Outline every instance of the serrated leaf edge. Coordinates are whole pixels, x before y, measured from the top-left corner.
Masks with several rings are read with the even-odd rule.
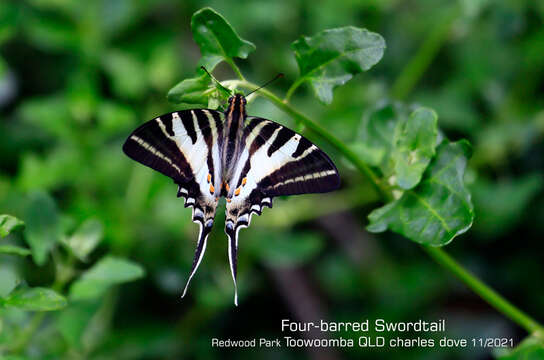
[[[418,243],[433,247],[442,247],[450,243],[453,239],[469,230],[473,224],[474,220],[474,210],[472,205],[471,207],[471,195],[468,191],[468,202],[464,200],[464,196],[455,191],[448,186],[438,181],[434,180],[434,178],[430,178],[427,180],[423,180],[419,183],[426,181],[435,183],[446,188],[462,200],[463,206],[467,209],[470,216],[470,222],[464,227],[460,229],[449,237],[445,242],[438,244],[429,244],[421,242],[416,239],[409,239]],[[402,197],[379,208],[372,211],[368,216],[369,220],[376,211],[386,212],[385,208],[388,207],[387,211],[396,206],[401,199],[405,196],[414,196],[418,202],[428,209],[433,216],[443,225],[448,234],[451,231],[442,217],[423,199],[416,193],[414,192],[415,188],[414,188],[405,192]],[[379,226],[375,223],[371,223],[366,228],[369,232],[378,233],[383,232],[389,229],[389,223],[385,223],[385,227]],[[433,175],[439,174],[453,166],[462,155],[458,154],[444,167],[434,174]],[[460,140],[460,141],[448,143],[451,145],[458,145],[464,148],[463,151],[465,156],[468,156],[466,147],[471,145],[465,140]],[[399,209],[401,218],[403,217],[404,211],[401,206]],[[425,226],[420,232],[420,233],[427,228]]]

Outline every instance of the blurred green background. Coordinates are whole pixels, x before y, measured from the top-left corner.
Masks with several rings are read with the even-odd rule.
[[[177,108],[166,101],[167,90],[186,77],[193,77],[200,54],[190,32],[190,16],[201,7],[211,6],[226,18],[242,37],[256,44],[258,50],[237,63],[247,78],[261,84],[281,71],[287,75],[269,89],[283,95],[298,71],[290,45],[296,38],[329,28],[354,25],[382,34],[388,46],[380,64],[336,90],[332,105],[322,106],[304,85],[291,100],[296,107],[348,143],[353,142],[365,112],[392,97],[433,108],[439,115],[439,126],[451,140],[467,138],[475,147],[466,178],[472,192],[476,215],[474,227],[446,248],[452,255],[498,291],[537,319],[544,320],[543,257],[544,211],[542,171],[544,167],[544,1],[397,1],[309,1],[229,1],[45,0],[5,1],[0,2],[0,214],[13,214],[27,223],[26,241],[47,244],[40,266],[27,257],[0,254],[0,296],[16,286],[53,287],[71,300],[63,310],[46,313],[0,308],[0,357],[17,343],[13,359],[177,359],[181,358],[438,359],[491,359],[491,349],[310,349],[268,348],[223,350],[210,347],[211,338],[283,337],[281,319],[353,321],[378,318],[396,321],[447,319],[448,337],[509,337],[518,342],[526,335],[432,261],[413,243],[393,233],[377,236],[364,231],[367,213],[380,204],[369,183],[329,146],[308,134],[338,165],[344,185],[340,191],[325,196],[309,195],[278,200],[240,234],[239,275],[240,307],[233,307],[226,238],[219,220],[210,238],[207,253],[184,301],[179,298],[191,265],[197,231],[171,180],[126,158],[120,149],[125,138],[138,124]],[[117,277],[98,291],[95,282],[87,282],[84,300],[78,301],[71,282],[84,270],[105,259],[119,261],[106,276]],[[249,114],[270,118],[296,129],[291,119],[267,102],[259,98],[249,106]],[[98,243],[96,250],[81,259],[54,242],[76,241],[77,235]],[[222,63],[214,72],[219,79],[233,79],[232,71]],[[16,233],[1,242],[24,246],[24,236]],[[120,287],[111,285],[137,279]]]

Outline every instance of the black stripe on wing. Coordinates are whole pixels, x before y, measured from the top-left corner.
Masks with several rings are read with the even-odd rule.
[[[175,141],[166,136],[161,128],[157,119],[145,123],[138,128],[128,137],[123,146],[123,151],[128,157],[168,176],[178,183],[187,181],[193,177],[193,173],[191,168],[183,153],[179,149]],[[168,114],[158,118],[170,126],[166,126],[166,131],[171,132],[171,121],[165,121],[167,116],[172,116]]]
[[[332,191],[338,189],[340,184],[340,180],[337,169],[328,156],[323,152],[316,148],[301,159],[288,162],[284,165],[259,181],[258,186],[266,196],[292,195],[310,193],[323,193]]]
[[[267,154],[270,159],[278,152],[282,154],[278,168],[278,163],[270,162],[271,169],[262,179],[256,179],[259,189],[265,198],[283,195],[292,195],[310,193],[323,193],[335,190],[340,186],[340,178],[336,167],[329,157],[315,145],[301,135],[281,125],[269,120],[260,118],[251,118],[248,127],[255,128],[257,124],[263,121],[267,124],[260,128],[258,135],[250,146],[250,157],[262,146],[267,146]],[[262,166],[266,166],[266,157]]]
[[[211,143],[211,133],[209,119],[201,109],[196,109],[165,114],[145,123],[138,128],[128,137],[123,146],[124,153],[131,158],[171,178],[178,184],[184,183],[195,177],[193,171],[188,160],[173,139],[174,135],[179,137],[187,136],[193,144],[197,141],[197,133],[202,132],[209,147]],[[177,130],[182,132],[175,134],[173,127],[173,119],[176,115],[180,117],[182,129]],[[212,114],[219,131],[222,127],[219,112],[212,110],[207,110]],[[197,115],[197,128],[195,128],[191,110]]]

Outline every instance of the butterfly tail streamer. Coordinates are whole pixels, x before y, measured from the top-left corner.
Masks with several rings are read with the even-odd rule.
[[[234,285],[234,305],[238,306],[237,281],[236,283],[237,271],[237,263],[238,241],[238,234],[241,227],[235,228],[231,222],[227,222],[225,229],[225,231],[228,237],[228,251],[229,261],[231,272],[232,277]]]
[[[187,281],[181,297],[182,299],[186,295],[189,285],[199,266],[201,262],[205,252],[207,243],[207,240],[212,228],[213,222],[209,221],[206,225],[201,222],[198,222],[200,226],[200,230],[194,257],[191,270],[189,277]]]

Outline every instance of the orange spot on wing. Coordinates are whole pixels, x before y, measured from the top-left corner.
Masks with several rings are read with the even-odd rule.
[[[226,200],[228,203],[232,202],[230,201],[232,200],[227,198]]]
[[[242,186],[243,186],[247,183],[247,179],[245,176],[242,180]]]
[[[240,188],[238,188],[234,191],[234,195],[237,196],[240,194]]]
[[[210,185],[210,189],[209,189],[211,194],[213,194],[215,191],[214,187],[211,183]]]
[[[231,190],[230,189],[229,185],[225,183],[225,187],[227,192]]]
[[[208,184],[209,183],[211,182],[211,174],[208,174],[207,177]]]

